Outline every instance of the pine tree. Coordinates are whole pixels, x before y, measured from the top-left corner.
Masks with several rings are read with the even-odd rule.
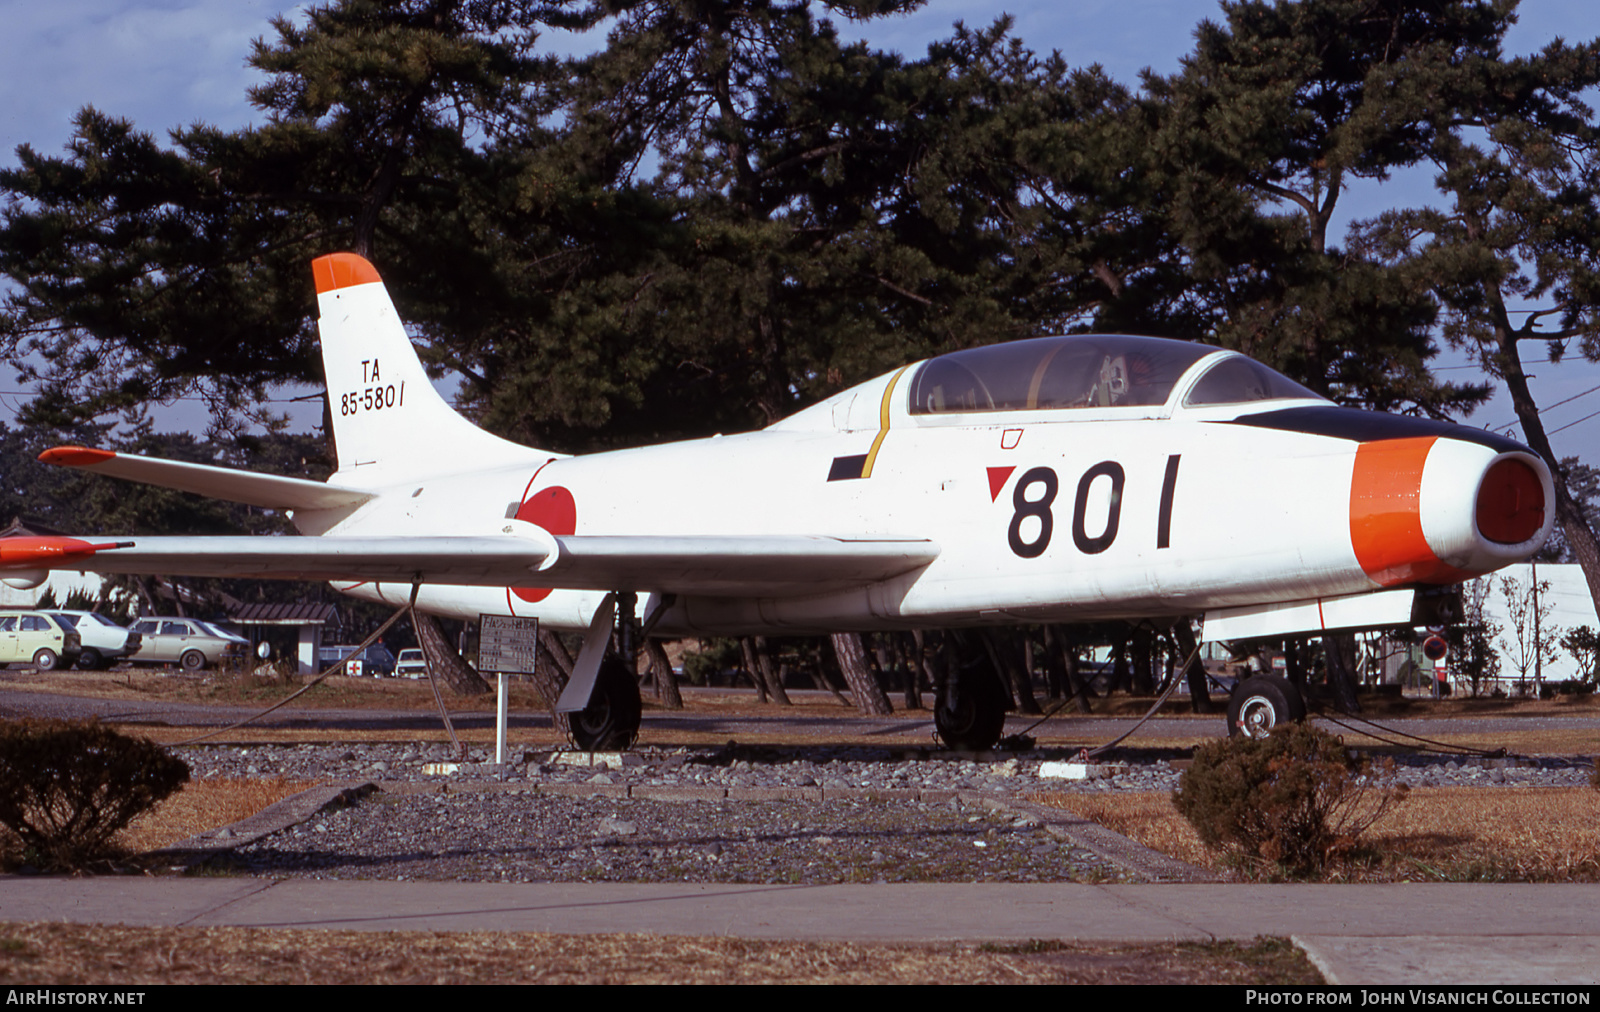
[[[1594,600],[1600,604],[1600,549],[1581,502],[1570,490],[1568,473],[1554,453],[1529,386],[1519,346],[1526,341],[1544,342],[1554,363],[1573,349],[1592,362],[1600,357],[1600,154],[1600,132],[1581,94],[1600,82],[1600,40],[1573,45],[1558,41],[1534,55],[1506,60],[1495,50],[1463,60],[1439,77],[1433,91],[1430,154],[1445,207],[1388,212],[1367,227],[1367,241],[1444,306],[1443,333],[1452,344],[1474,353],[1487,372],[1505,384],[1527,445],[1543,458],[1554,476],[1556,520],[1568,552],[1581,565]],[[1509,19],[1511,4],[1500,8]]]
[[[1427,372],[1438,305],[1357,242],[1340,247],[1329,233],[1339,200],[1359,180],[1379,181],[1430,156],[1437,126],[1428,116],[1435,87],[1428,76],[1463,59],[1495,52],[1505,15],[1486,4],[1454,2],[1408,3],[1397,0],[1302,0],[1274,3],[1224,2],[1225,23],[1202,22],[1194,51],[1177,75],[1146,75],[1146,100],[1154,105],[1149,143],[1158,155],[1150,177],[1165,199],[1167,228],[1184,246],[1195,298],[1210,309],[1214,339],[1273,365],[1339,401],[1385,410],[1410,409],[1441,416],[1469,409],[1487,395],[1483,386],[1440,384]]]

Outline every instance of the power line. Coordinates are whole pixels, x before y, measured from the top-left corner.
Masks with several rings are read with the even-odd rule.
[[[1543,408],[1541,411],[1548,410],[1558,407],[1577,399],[1600,390],[1600,383],[1596,386],[1577,394]]]
[[[1548,431],[1546,435],[1553,435],[1578,424],[1600,415],[1600,409],[1574,421],[1558,428]]]
[[[1441,366],[1430,366],[1429,371],[1433,372],[1470,369],[1487,372],[1479,362],[1459,365]],[[1550,359],[1542,360],[1524,360],[1522,365],[1563,364]]]
[[[1563,400],[1539,409],[1540,414],[1561,406],[1600,390],[1600,384]],[[1593,417],[1600,412],[1595,412],[1557,429],[1548,431],[1548,436]],[[1520,421],[1514,421],[1498,427],[1491,431],[1509,432],[1520,425]]]
[[[260,399],[264,403],[288,403],[305,402],[319,398],[324,395],[320,394],[291,397],[271,397]],[[210,399],[200,395],[179,395],[174,397],[160,399],[158,403],[165,404],[183,401],[190,402],[206,402]],[[0,390],[0,396],[33,397],[37,391],[15,390]]]

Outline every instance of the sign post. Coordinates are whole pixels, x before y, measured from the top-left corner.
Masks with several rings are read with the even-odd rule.
[[[537,619],[501,615],[479,614],[479,672],[495,671],[497,675],[497,702],[495,763],[502,766],[505,762],[508,698],[508,674],[535,674],[537,659]]]

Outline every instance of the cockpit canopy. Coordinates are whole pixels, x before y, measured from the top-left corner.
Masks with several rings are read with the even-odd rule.
[[[910,385],[910,412],[915,415],[1012,410],[1101,408],[1164,405],[1182,381],[1202,360],[1215,355],[1217,348],[1189,342],[1140,336],[1092,334],[1028,339],[968,349],[930,359],[917,371]],[[1283,399],[1319,398],[1317,394],[1254,361],[1239,355],[1225,355],[1208,361],[1198,379],[1188,383],[1183,402],[1188,407]]]

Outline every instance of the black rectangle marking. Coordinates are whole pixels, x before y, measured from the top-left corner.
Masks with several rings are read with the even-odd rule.
[[[840,480],[857,479],[862,477],[868,454],[834,457],[828,478],[829,482]]]

